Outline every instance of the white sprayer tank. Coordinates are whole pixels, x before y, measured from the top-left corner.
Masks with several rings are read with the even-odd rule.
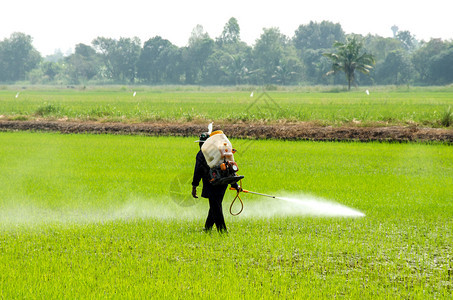
[[[232,145],[231,143],[223,132],[219,130],[220,131],[215,131],[211,133],[210,137],[205,141],[201,148],[203,154],[206,160],[209,167],[211,168],[216,166],[220,164],[224,159],[227,161],[234,161],[232,149]]]

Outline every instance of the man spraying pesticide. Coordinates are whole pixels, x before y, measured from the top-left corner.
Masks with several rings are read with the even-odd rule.
[[[200,146],[200,150],[197,154],[192,186],[192,197],[198,198],[196,189],[199,184],[200,180],[203,180],[203,188],[201,196],[209,199],[209,203],[210,207],[204,230],[208,232],[212,230],[213,225],[215,224],[219,232],[227,231],[224,219],[222,207],[223,198],[228,185],[231,184],[231,190],[236,190],[237,194],[230,206],[230,212],[233,216],[242,213],[243,203],[239,195],[242,192],[275,198],[274,196],[244,190],[236,183],[241,180],[244,176],[236,174],[238,167],[234,159],[235,150],[226,136],[222,131],[216,131],[212,132],[212,122],[208,127],[208,132],[201,133],[198,142]],[[237,213],[232,213],[232,207],[237,198],[241,203],[241,210]]]
[[[209,199],[209,211],[204,230],[207,232],[211,231],[214,224],[219,232],[227,232],[227,230],[223,214],[222,203],[226,190],[229,184],[239,192],[241,189],[237,182],[245,177],[236,175],[238,168],[233,156],[235,151],[232,147],[231,143],[222,131],[216,131],[212,132],[212,123],[208,127],[209,131],[201,134],[198,141],[200,146],[200,150],[197,154],[192,186],[192,197],[198,198],[196,189],[201,179],[203,182],[203,187],[201,196]]]

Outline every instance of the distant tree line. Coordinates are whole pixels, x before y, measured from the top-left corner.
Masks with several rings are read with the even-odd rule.
[[[427,42],[418,40],[408,31],[399,31],[397,26],[392,27],[394,37],[388,38],[370,34],[366,36],[345,33],[340,25],[328,21],[314,22],[300,26],[296,29],[293,37],[287,37],[277,28],[265,28],[252,47],[241,41],[239,24],[235,18],[231,18],[225,25],[222,34],[214,39],[207,34],[201,25],[197,25],[192,32],[186,47],[179,47],[159,36],[151,38],[143,43],[137,37],[116,39],[99,37],[92,41],[91,45],[77,44],[74,53],[67,56],[58,53],[43,58],[32,44],[32,37],[23,33],[15,33],[0,42],[0,82],[9,83],[24,81],[39,84],[98,84],[119,83],[156,85],[161,84],[232,85],[246,84],[261,85],[313,85],[348,84],[348,78],[341,74],[325,75],[336,68],[326,53],[334,53],[337,47],[352,37],[360,42],[366,52],[371,55],[375,63],[366,76],[360,73],[355,74],[353,83],[365,85],[383,84],[400,85],[404,84],[423,85],[443,85],[453,83],[453,42],[434,38]]]

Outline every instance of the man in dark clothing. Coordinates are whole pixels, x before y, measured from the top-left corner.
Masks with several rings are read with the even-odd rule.
[[[210,182],[209,167],[203,154],[201,148],[204,142],[209,137],[209,133],[201,133],[199,140],[200,150],[196,156],[196,161],[192,185],[192,195],[194,198],[198,198],[196,189],[201,179],[203,183],[203,187],[201,197],[208,198],[210,207],[207,219],[205,225],[205,231],[208,232],[212,230],[214,223],[219,232],[227,232],[227,230],[223,214],[222,205],[223,198],[228,185],[212,185]],[[236,189],[240,188],[237,183],[230,185]]]

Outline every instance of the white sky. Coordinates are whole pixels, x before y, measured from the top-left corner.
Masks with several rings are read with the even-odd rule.
[[[186,46],[192,29],[200,23],[212,38],[219,36],[230,16],[237,18],[241,31],[241,39],[252,46],[266,27],[279,27],[282,32],[291,38],[300,24],[308,24],[311,20],[319,22],[325,19],[340,24],[346,33],[377,34],[386,37],[392,36],[391,26],[396,25],[402,30],[408,30],[419,39],[441,38],[449,40],[453,38],[453,0],[410,1],[404,0],[324,0],[298,1],[280,0],[276,1],[240,0],[219,1],[211,0],[171,0],[149,1],[131,0],[126,1],[104,0],[79,0],[75,1],[61,0],[6,0],[1,6],[2,15],[0,19],[0,40],[7,38],[14,32],[23,32],[33,37],[33,44],[42,55],[53,54],[55,49],[61,49],[64,53],[79,43],[91,44],[92,40],[99,36],[113,38],[138,36],[143,42],[157,35],[169,40],[178,46]]]

